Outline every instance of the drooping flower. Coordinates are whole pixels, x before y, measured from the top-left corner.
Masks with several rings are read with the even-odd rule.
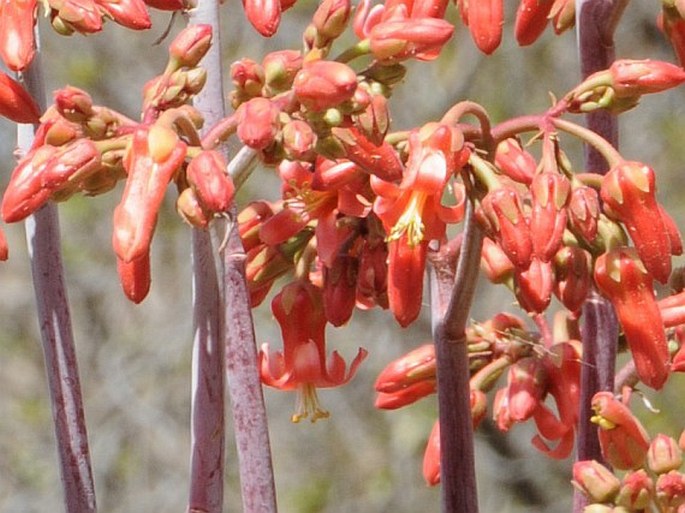
[[[345,384],[353,377],[359,365],[367,355],[367,351],[361,347],[348,369],[342,357],[335,350],[327,359],[325,344],[325,328],[327,322],[323,306],[323,299],[320,290],[308,281],[298,280],[285,286],[272,302],[272,311],[281,329],[283,341],[283,352],[271,352],[267,344],[264,344],[259,354],[259,362],[261,378],[266,385],[283,390],[296,390],[298,394],[296,413],[292,417],[293,423],[309,417],[312,422],[328,416],[328,412],[319,406],[316,389],[335,387]]]
[[[463,186],[454,183],[454,190],[457,201],[454,206],[444,206],[441,202],[444,190],[453,175],[467,160],[469,152],[463,145],[463,135],[446,125],[431,123],[412,133],[409,139],[409,157],[404,177],[399,186],[373,178],[371,184],[378,196],[374,204],[374,211],[382,221],[386,230],[389,249],[388,290],[390,308],[400,324],[405,327],[415,320],[420,312],[423,284],[423,275],[428,244],[431,240],[444,238],[447,223],[459,222],[464,215],[465,197]]]
[[[591,405],[595,413],[591,420],[598,425],[598,435],[602,454],[609,463],[619,469],[636,469],[641,467],[645,461],[650,444],[649,437],[643,426],[626,405],[620,401],[610,392],[598,392],[592,399]]]

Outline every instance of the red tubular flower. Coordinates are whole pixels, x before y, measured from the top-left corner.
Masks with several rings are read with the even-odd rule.
[[[667,62],[650,60],[637,60],[621,59],[615,61],[609,68],[613,88],[617,97],[631,97],[660,92],[675,87],[685,82],[685,70],[673,64]]]
[[[651,442],[644,428],[627,406],[613,396],[612,392],[597,392],[592,399],[592,407],[594,414],[590,421],[598,425],[598,435],[602,454],[607,461],[616,468],[624,470],[641,468],[645,460]]]
[[[0,71],[0,116],[3,116],[17,123],[39,123],[40,111],[38,106],[33,99],[20,84],[6,74]]]
[[[235,189],[234,185],[226,170],[228,165],[220,152],[212,150],[205,150],[192,159],[187,168],[186,175],[189,183],[197,195],[199,201],[203,208],[212,213],[227,212],[232,201]]]
[[[110,17],[117,23],[125,27],[135,30],[143,30],[151,27],[151,22],[145,4],[143,0],[95,0],[97,5]]]
[[[468,24],[471,35],[477,47],[483,52],[488,55],[494,52],[500,44],[502,36],[503,16],[503,0],[481,0],[477,1],[469,1],[467,14],[468,18]]]
[[[567,178],[557,173],[546,172],[535,175],[531,185],[532,201],[532,210],[530,218],[530,230],[533,248],[533,254],[543,262],[549,262],[554,256],[562,244],[563,233],[566,227],[567,213],[567,207],[569,203],[571,187]]]
[[[637,162],[622,162],[614,167],[605,175],[600,192],[601,197],[605,204],[605,213],[624,224],[646,269],[661,283],[667,282],[671,272],[671,239],[656,199],[655,173],[652,168]]]
[[[295,77],[293,84],[293,91],[297,99],[308,109],[315,111],[320,111],[335,107],[352,98],[357,87],[357,77],[355,71],[345,64],[333,61],[320,60],[305,64]]]
[[[447,222],[459,222],[463,217],[465,205],[464,189],[455,184],[455,192],[459,195],[456,205],[449,207],[441,205],[442,194],[449,180],[468,158],[468,151],[463,146],[463,136],[449,126],[433,123],[411,133],[409,141],[409,156],[406,173],[399,186],[372,178],[372,186],[378,195],[374,204],[374,211],[382,221],[388,235],[389,258],[388,271],[388,293],[390,308],[400,324],[404,327],[414,321],[420,313],[427,246],[430,240],[444,238]]]
[[[375,383],[375,389],[379,392],[391,393],[423,381],[436,379],[436,371],[435,348],[434,343],[429,343],[421,346],[390,362],[380,373]]]
[[[35,54],[34,25],[36,20],[37,0],[5,0],[0,3],[0,57],[10,70],[17,71],[23,71],[32,60]]]
[[[488,223],[490,227],[489,231],[516,268],[526,270],[530,264],[533,252],[533,246],[528,219],[524,214],[520,196],[516,190],[510,187],[504,187],[490,191],[483,199],[481,203],[482,208],[481,217],[483,224]]]
[[[508,409],[508,415],[513,422],[522,422],[532,417],[536,409],[544,398],[546,391],[546,373],[542,362],[537,357],[527,357],[519,360],[510,366],[507,377],[507,385],[506,389]]]
[[[592,285],[591,268],[591,255],[583,249],[573,246],[564,246],[556,254],[554,260],[555,283],[554,288],[554,293],[564,306],[572,312],[578,312],[582,307]]]
[[[337,328],[348,322],[352,315],[356,302],[356,289],[359,261],[356,257],[348,254],[340,254],[335,257],[330,267],[323,265],[323,288],[324,308],[328,322]]]
[[[678,446],[677,441],[671,437],[660,433],[651,441],[649,449],[647,453],[647,464],[650,470],[657,474],[663,474],[673,470],[678,470],[681,466],[683,462],[683,456],[682,451]]]
[[[137,304],[143,301],[149,291],[151,283],[150,262],[149,251],[134,260],[127,262],[117,257],[117,270],[119,275],[122,288],[128,299]]]
[[[196,0],[143,0],[148,5],[156,9],[166,11],[178,11],[176,10],[186,11],[196,6]]]
[[[13,172],[3,197],[1,209],[3,221],[10,223],[22,220],[40,208],[57,193],[61,193],[65,196],[77,190],[79,181],[89,176],[100,168],[100,154],[93,142],[87,139],[78,139],[62,147],[56,147],[48,145],[35,147],[21,160]]]
[[[594,272],[595,282],[601,293],[611,301],[615,309],[635,362],[637,374],[644,383],[653,388],[660,389],[668,377],[668,363],[669,353],[662,318],[654,295],[652,278],[632,248],[621,248],[601,255],[596,261]]]
[[[553,291],[554,281],[554,271],[551,263],[542,261],[536,257],[533,257],[527,269],[522,270],[518,267],[515,271],[515,293],[520,306],[528,312],[533,313],[542,313],[549,305]]]
[[[515,25],[515,36],[519,45],[524,46],[534,43],[542,33],[547,25],[550,12],[554,4],[555,0],[521,0],[517,10]]]
[[[114,212],[113,248],[118,257],[126,263],[138,259],[148,252],[156,224],[158,212],[164,197],[167,186],[181,166],[186,155],[186,146],[172,130],[156,125],[150,127],[138,127],[135,132],[124,161],[124,165],[128,173],[126,184],[121,200]]]
[[[372,53],[376,59],[387,63],[400,61],[412,58],[426,61],[436,59],[443,46],[453,36],[454,28],[452,24],[442,19],[429,17],[423,18],[397,19],[390,19],[377,24],[370,31],[368,35]]]
[[[601,209],[599,199],[599,195],[596,190],[586,186],[581,186],[573,188],[567,210],[570,229],[585,241],[590,244],[594,242],[597,235],[599,218]]]
[[[551,347],[542,360],[546,370],[547,380],[547,393],[555,399],[558,418],[546,405],[542,404],[536,409],[533,416],[539,433],[531,440],[534,446],[549,456],[557,459],[566,458],[573,450],[575,435],[575,430],[577,426],[580,397],[580,345],[576,340],[557,344]],[[554,448],[549,447],[546,440],[559,442]]]
[[[514,181],[528,185],[532,183],[535,172],[537,167],[537,163],[532,155],[521,147],[520,143],[515,138],[510,138],[501,142],[497,148],[495,158],[495,164],[503,173]]]
[[[267,344],[263,345],[259,355],[259,362],[262,381],[267,385],[283,390],[298,390],[298,405],[296,413],[292,417],[292,421],[297,422],[309,416],[312,422],[329,414],[319,406],[315,388],[336,387],[346,383],[352,378],[367,353],[362,347],[346,372],[346,363],[336,351],[326,360],[325,335],[326,318],[324,312],[320,290],[308,282],[301,280],[286,285],[272,301],[272,311],[281,329],[283,340],[283,352],[271,352]]]
[[[390,410],[397,409],[411,404],[427,396],[436,392],[437,388],[437,383],[435,379],[415,382],[414,383],[398,389],[392,392],[378,392],[376,399],[374,404],[376,408]]]

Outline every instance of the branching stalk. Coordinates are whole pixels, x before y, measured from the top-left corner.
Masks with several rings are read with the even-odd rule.
[[[479,268],[482,240],[482,234],[475,221],[473,214],[473,206],[469,202],[455,278],[452,282],[448,270],[433,265],[432,295],[433,315],[441,320],[433,325],[436,348],[441,455],[441,513],[478,513],[473,431],[471,415],[468,352],[465,330],[473,300]]]

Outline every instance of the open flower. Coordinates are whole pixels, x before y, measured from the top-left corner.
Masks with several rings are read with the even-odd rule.
[[[400,324],[405,327],[415,320],[420,312],[426,254],[429,241],[444,238],[446,224],[460,221],[464,215],[465,199],[463,188],[455,184],[456,205],[445,206],[441,204],[443,192],[453,174],[465,163],[469,152],[463,145],[463,137],[455,130],[445,125],[431,123],[412,133],[409,139],[409,158],[403,180],[399,186],[372,177],[372,186],[378,195],[373,208],[385,227],[389,244],[388,292],[390,308]]]
[[[326,359],[325,337],[326,318],[320,289],[305,280],[298,280],[285,286],[272,302],[272,311],[281,329],[283,340],[283,352],[271,352],[267,344],[263,345],[259,355],[261,378],[266,385],[283,390],[298,390],[297,410],[292,417],[292,422],[298,422],[303,418],[310,417],[311,421],[328,417],[328,412],[319,406],[316,389],[335,387],[345,384],[353,377],[359,365],[367,355],[367,351],[361,347],[348,370],[344,359],[335,351]]]

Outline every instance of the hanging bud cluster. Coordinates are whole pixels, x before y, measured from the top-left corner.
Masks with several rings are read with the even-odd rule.
[[[143,108],[143,123],[135,123],[123,115],[106,107],[95,105],[87,92],[71,87],[56,91],[54,103],[42,117],[33,145],[14,170],[4,194],[0,210],[4,222],[16,222],[24,219],[50,201],[64,201],[78,192],[92,197],[109,191],[121,180],[125,181],[122,197],[113,213],[113,246],[123,289],[128,298],[137,303],[144,299],[150,288],[150,248],[159,213],[169,185],[174,182],[179,191],[178,210],[182,217],[195,226],[205,228],[214,216],[227,212],[234,193],[233,183],[226,173],[226,161],[219,152],[200,149],[198,132],[203,118],[186,102],[201,89],[201,84],[189,87],[189,77],[204,73],[197,65],[210,45],[211,27],[198,24],[183,31],[171,44],[167,69],[147,86]]]

